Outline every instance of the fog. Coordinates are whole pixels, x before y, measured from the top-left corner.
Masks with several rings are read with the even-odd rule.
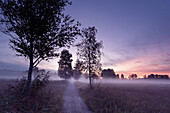
[[[27,71],[23,71],[11,70],[7,70],[3,69],[5,70],[0,70],[0,79],[20,79],[24,77],[27,77],[28,72]],[[49,75],[50,73],[50,78],[48,79],[53,80],[64,80],[57,76],[57,73],[50,72]],[[36,78],[35,77],[33,73],[32,75],[32,79]]]
[[[106,84],[104,83],[115,84],[165,84],[170,85],[170,79],[139,79],[135,80],[121,79],[96,79],[91,81],[94,83],[98,83],[102,84],[102,83]],[[27,72],[26,71],[22,71],[6,70],[0,70],[0,79],[19,79],[25,76],[27,76]],[[78,80],[73,79],[75,78],[68,79],[69,82],[75,82],[79,81],[77,82],[89,83],[89,79],[85,78],[86,77],[82,75],[80,79]],[[52,73],[48,73],[50,74],[50,78],[48,79],[53,80],[64,80],[58,76],[57,73],[51,72]],[[33,77],[34,79],[34,76]]]
[[[138,79],[134,80],[122,79],[99,79],[91,81],[94,83],[100,83],[100,84],[104,83],[105,85],[105,83],[112,84],[165,84],[170,85],[170,79]],[[83,77],[82,77],[78,80],[71,79],[68,81],[73,82],[77,81],[85,83],[89,83],[89,79],[87,79]]]
[[[169,84],[170,86],[170,80],[166,79],[139,79],[135,80],[121,79],[111,79],[113,80],[109,79],[102,79],[98,81],[101,83],[109,83],[124,84]]]
[[[58,76],[57,73],[50,73],[50,78],[48,79],[53,80],[64,80]]]
[[[160,84],[170,85],[170,79],[138,79],[134,80],[124,79],[96,79],[92,80],[92,83],[98,83],[103,84],[101,83],[106,84],[106,83],[111,84],[154,84],[152,85],[157,84],[159,85]],[[68,79],[68,81],[72,83],[76,82],[89,83],[89,79],[82,75],[80,79],[78,80],[73,79],[75,78]],[[56,75],[54,77],[54,74],[52,78],[51,76],[52,79],[50,80],[64,80],[60,78]]]

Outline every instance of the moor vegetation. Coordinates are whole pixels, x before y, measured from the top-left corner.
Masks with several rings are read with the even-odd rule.
[[[92,90],[88,86],[88,84],[84,83],[76,82],[76,87],[79,92],[80,96],[82,97],[89,108],[89,109],[95,113],[169,113],[170,109],[169,107],[170,105],[170,95],[169,97],[170,91],[170,86],[163,84],[128,84],[124,83],[124,84],[113,83],[109,84],[110,83],[95,84]]]
[[[9,112],[10,113],[54,113],[58,113],[62,110],[63,104],[63,93],[67,86],[67,81],[49,81],[48,78],[49,77],[47,74],[44,76],[40,75],[35,78],[32,82],[29,94],[30,95],[26,97],[28,98],[24,98],[24,94],[23,92],[25,87],[24,87],[26,83],[26,79],[24,78],[20,80],[15,81],[9,80],[4,81],[0,83],[0,86],[3,87],[3,88],[0,94],[0,112],[5,113]],[[6,89],[6,90],[3,89],[7,88]],[[6,86],[9,85],[8,87]]]

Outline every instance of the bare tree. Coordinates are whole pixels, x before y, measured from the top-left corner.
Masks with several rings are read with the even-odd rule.
[[[29,59],[29,66],[28,77],[26,86],[25,90],[25,94],[27,95],[30,87],[33,67],[36,67],[41,61],[46,60],[52,59],[54,57],[58,56],[58,53],[55,51],[62,47],[70,46],[74,40],[76,35],[78,35],[80,31],[78,27],[80,25],[79,22],[78,22],[74,24],[74,20],[73,18],[72,20],[70,15],[64,15],[63,11],[66,5],[71,5],[71,2],[68,0],[0,0],[0,23],[1,21],[0,29],[2,32],[10,36],[10,47],[14,50],[16,51],[18,56],[23,56]]]
[[[100,49],[104,46],[102,46],[102,42],[97,42],[96,37],[97,29],[94,27],[87,27],[89,28],[84,28],[82,31],[82,41],[78,44],[77,45],[78,50],[77,54],[79,58],[79,60],[80,58],[82,62],[83,60],[83,70],[85,73],[89,73],[89,77],[90,87],[92,87],[92,83],[91,85],[92,79],[92,74],[94,74],[98,75],[101,71],[101,62],[100,64],[101,57],[101,53]]]

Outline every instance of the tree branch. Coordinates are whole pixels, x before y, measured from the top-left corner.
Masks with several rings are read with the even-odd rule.
[[[33,65],[38,62],[38,61],[40,58],[40,57],[36,59],[33,63]]]
[[[35,63],[33,67],[35,67],[44,59],[39,59],[41,60],[37,61],[36,65]]]

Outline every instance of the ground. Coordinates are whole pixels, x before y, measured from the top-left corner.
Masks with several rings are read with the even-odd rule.
[[[170,82],[169,80],[157,81],[153,81],[135,80],[137,81],[131,80],[117,80],[115,81],[97,82],[93,85],[93,89],[89,89],[89,82],[85,83],[85,81],[80,82],[76,82],[56,81],[51,81],[48,87],[54,94],[55,96],[55,104],[57,109],[56,113],[92,113],[90,112],[99,113],[114,113],[112,112],[119,113],[125,112],[128,113],[169,113],[170,109],[169,107],[170,105]],[[12,80],[0,80],[0,100],[3,99],[1,95],[3,95],[4,89],[8,88],[9,83],[14,85],[16,83]]]
[[[64,93],[64,109],[63,113],[91,113],[88,109],[81,97],[80,98],[79,94],[75,88],[75,86],[73,82],[70,82],[65,92]]]

